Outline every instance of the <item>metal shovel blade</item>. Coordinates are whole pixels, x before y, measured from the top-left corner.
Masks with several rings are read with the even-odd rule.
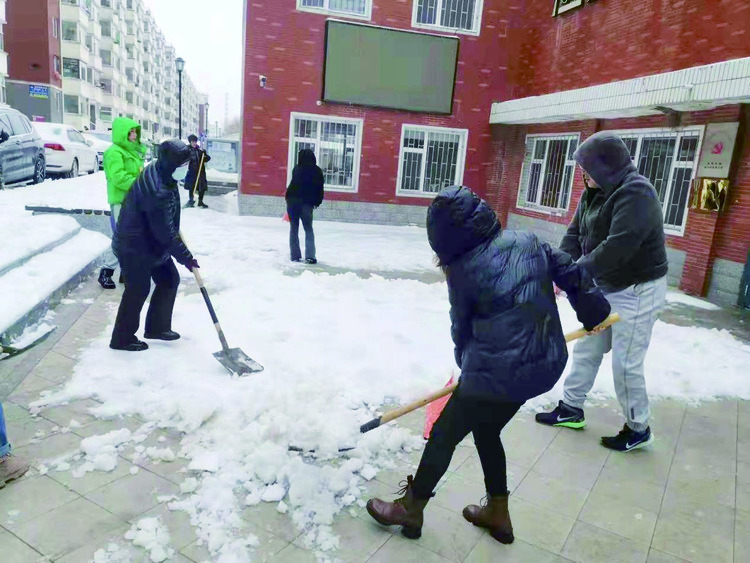
[[[232,374],[236,374],[240,377],[263,371],[264,367],[249,357],[240,348],[234,348],[224,351],[220,351],[213,354],[216,359]]]

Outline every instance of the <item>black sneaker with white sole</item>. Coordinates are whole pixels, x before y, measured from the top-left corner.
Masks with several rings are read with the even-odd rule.
[[[616,451],[623,452],[628,452],[645,447],[653,443],[654,438],[649,426],[643,432],[637,432],[629,428],[626,424],[616,437],[601,437],[601,443],[603,446]]]
[[[538,423],[550,426],[559,427],[564,427],[574,429],[583,429],[586,424],[583,409],[572,407],[560,400],[558,405],[551,413],[538,413],[535,418]]]

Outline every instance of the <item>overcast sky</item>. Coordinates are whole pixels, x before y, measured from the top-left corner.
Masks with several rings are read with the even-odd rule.
[[[150,9],[158,26],[162,29],[167,41],[175,47],[177,54],[186,60],[185,72],[189,74],[199,91],[209,94],[209,119],[213,125],[218,120],[222,128],[224,124],[225,95],[229,93],[229,119],[239,115],[241,103],[242,57],[243,40],[242,31],[244,0],[214,0],[210,2],[203,0],[144,0],[146,7]]]

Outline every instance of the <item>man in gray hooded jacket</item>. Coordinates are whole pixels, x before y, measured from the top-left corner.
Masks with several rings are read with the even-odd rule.
[[[602,446],[619,451],[629,451],[649,445],[653,440],[649,425],[650,412],[644,374],[644,363],[654,325],[665,303],[667,264],[662,206],[657,193],[647,178],[639,174],[623,141],[611,132],[600,132],[587,139],[575,153],[574,158],[584,172],[585,189],[574,217],[559,247],[572,256],[594,280],[622,320],[599,334],[580,341],[574,348],[572,368],[564,383],[564,398],[552,413],[538,413],[536,419],[541,424],[579,429],[585,426],[583,407],[587,393],[591,390],[604,355],[611,350],[615,389],[627,421],[622,431],[615,437],[602,437]]]

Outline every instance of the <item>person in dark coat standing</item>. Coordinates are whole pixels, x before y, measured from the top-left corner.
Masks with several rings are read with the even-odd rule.
[[[202,208],[209,208],[202,200],[207,190],[207,179],[205,165],[212,159],[207,153],[198,146],[198,137],[192,134],[188,138],[190,145],[190,158],[188,171],[184,181],[184,187],[189,193],[189,200],[186,205],[188,207],[194,207],[195,203],[194,198],[196,191],[198,195],[198,206]]]
[[[560,248],[574,258],[602,290],[622,320],[595,337],[579,341],[574,348],[572,368],[565,381],[563,398],[552,412],[538,414],[536,420],[542,424],[579,429],[585,426],[583,407],[588,393],[592,388],[604,355],[611,350],[615,390],[626,420],[624,427],[617,436],[601,437],[601,444],[610,449],[625,452],[644,447],[654,442],[649,425],[650,412],[644,373],[644,363],[650,342],[653,327],[666,301],[668,263],[666,252],[662,205],[656,191],[647,178],[639,174],[623,141],[611,132],[599,132],[588,138],[576,151],[574,158],[584,172],[585,191]]]
[[[290,222],[290,245],[291,261],[300,262],[302,257],[299,240],[299,223],[301,219],[305,234],[305,262],[309,264],[317,264],[315,242],[313,228],[313,210],[321,205],[324,198],[324,176],[322,170],[317,166],[315,154],[311,149],[302,149],[298,157],[298,163],[293,169],[291,181],[286,192],[287,211]]]
[[[483,469],[488,501],[486,506],[468,505],[463,512],[464,518],[474,525],[488,529],[493,538],[502,543],[512,543],[514,538],[509,512],[505,454],[500,437],[501,431],[527,400],[550,390],[561,376],[568,358],[566,342],[556,304],[553,282],[565,290],[580,322],[590,332],[610,315],[610,304],[567,254],[551,247],[530,233],[503,231],[497,217],[488,204],[465,187],[449,187],[440,193],[428,208],[427,230],[429,241],[446,276],[450,303],[451,333],[455,348],[455,359],[461,371],[459,383],[434,426],[415,476],[408,476],[403,497],[392,503],[373,498],[366,504],[369,514],[382,525],[403,525],[402,534],[411,539],[420,538],[424,509],[440,479],[448,469],[454,450],[467,434],[472,432]]]
[[[158,161],[144,169],[126,196],[121,209],[112,246],[124,272],[125,288],[119,308],[109,347],[116,350],[137,351],[146,350],[149,346],[135,337],[139,326],[141,310],[150,292],[152,278],[156,285],[150,303],[145,326],[145,338],[171,341],[181,337],[171,329],[172,314],[179,283],[179,275],[171,257],[191,271],[199,265],[179,235],[181,210],[178,185],[173,175],[177,168],[186,164],[190,157],[189,148],[181,141],[175,139],[162,143],[159,148]]]

